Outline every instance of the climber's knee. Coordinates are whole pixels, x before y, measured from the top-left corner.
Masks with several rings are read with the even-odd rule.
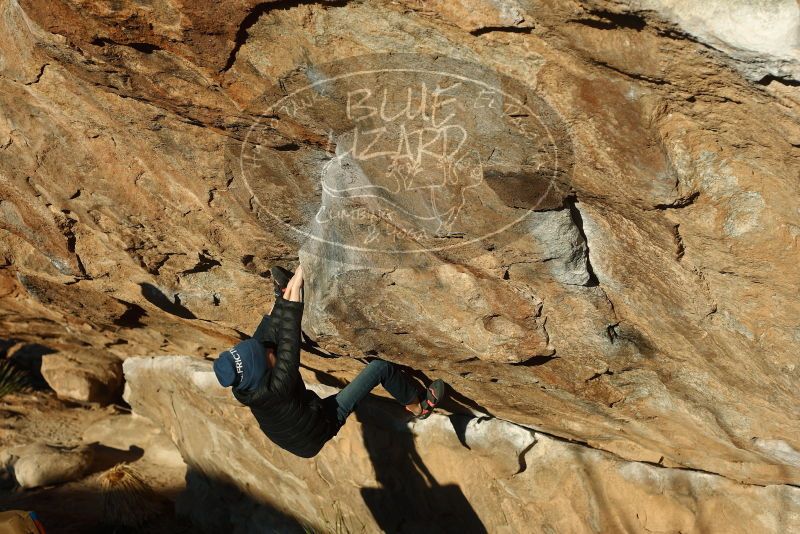
[[[383,384],[390,375],[391,375],[393,368],[392,364],[382,359],[374,359],[366,366],[372,376],[376,377],[379,382]]]
[[[367,368],[374,372],[378,372],[383,373],[387,371],[390,367],[389,363],[381,359],[374,359],[368,363]]]

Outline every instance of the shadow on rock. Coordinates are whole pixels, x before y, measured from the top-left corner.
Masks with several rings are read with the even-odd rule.
[[[35,511],[49,534],[189,534],[197,531],[188,520],[176,516],[172,511],[173,507],[167,497],[163,496],[168,505],[164,512],[137,528],[111,524],[105,521],[103,504],[104,498],[102,491],[97,486],[89,486],[84,483],[71,483],[25,491],[21,490],[0,492],[0,510],[14,510]]]
[[[140,283],[141,293],[146,300],[163,311],[184,319],[196,319],[194,313],[179,302],[176,297],[175,301],[171,300],[157,287],[149,283]]]
[[[488,409],[461,393],[448,383],[447,388],[447,396],[442,402],[439,407],[444,410],[454,413],[469,414],[471,415],[477,412],[491,417],[495,417]],[[406,374],[414,377],[423,384],[430,384],[433,380],[427,376],[425,372],[408,366],[396,364],[400,366]]]
[[[455,484],[440,485],[422,460],[417,450],[411,433],[387,428],[362,410],[355,413],[362,426],[364,443],[373,465],[380,488],[361,488],[362,497],[382,531],[400,534],[406,533],[429,532],[487,533],[485,527],[459,486]],[[388,419],[402,420],[402,408],[393,413],[384,414]]]
[[[311,353],[311,354],[325,358],[337,358],[342,357],[342,355],[322,349],[318,343],[308,335],[305,331],[301,331],[301,348],[307,352]]]
[[[130,446],[128,450],[114,448],[98,443],[92,443],[91,447],[93,454],[93,460],[88,472],[93,473],[104,471],[111,468],[120,463],[131,463],[139,459],[144,455],[144,451],[141,447],[135,446]]]
[[[168,494],[158,494],[168,504],[161,513],[138,527],[110,524],[104,515],[104,495],[98,486],[73,483],[25,491],[21,490],[0,492],[0,510],[15,509],[36,512],[49,534],[180,534],[236,532],[241,534],[272,532],[303,534],[309,532],[299,521],[278,511],[267,504],[252,498],[225,481],[212,479],[197,471],[191,470],[186,475],[186,488],[178,497],[173,507]]]
[[[190,518],[195,528],[192,532],[222,533],[226,532],[247,533],[277,532],[289,534],[310,532],[298,520],[279,511],[267,504],[257,500],[239,490],[236,486],[226,481],[209,478],[203,473],[190,469],[186,476],[187,487],[175,503],[178,516]]]
[[[34,343],[23,343],[17,339],[12,338],[8,339],[0,339],[0,359],[9,359],[19,369],[25,372],[31,385],[36,389],[43,389],[48,386],[41,373],[42,359],[44,355],[55,353],[57,351],[42,344]]]

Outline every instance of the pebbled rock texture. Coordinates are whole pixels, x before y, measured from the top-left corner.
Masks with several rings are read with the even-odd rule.
[[[68,355],[83,351],[125,359],[132,354],[215,354],[253,330],[272,302],[269,265],[304,263],[309,272],[305,326],[317,352],[339,357],[342,367],[356,357],[375,354],[444,378],[467,404],[502,419],[591,447],[628,461],[705,471],[729,480],[771,488],[800,483],[800,404],[797,393],[800,320],[798,255],[800,142],[796,2],[739,2],[723,17],[725,2],[520,0],[509,2],[330,1],[108,2],[65,0],[0,0],[0,322],[3,338]],[[446,163],[467,179],[424,201],[414,192],[394,206],[397,218],[380,217],[381,194],[362,201],[367,219],[342,220],[321,230],[318,216],[355,199],[332,195],[351,187],[413,184],[415,167],[366,163],[347,150],[355,135],[335,92],[316,91],[315,106],[301,113],[267,109],[276,98],[343,68],[366,67],[379,63],[430,69],[435,64],[503,88],[533,106],[535,114],[490,106],[473,83],[452,86],[454,98],[485,107],[463,124],[470,136],[464,158]],[[371,255],[305,238],[297,229],[334,239],[374,239],[379,249],[417,253]],[[236,165],[256,154],[263,164],[252,180]],[[384,78],[389,94],[406,94],[401,77]],[[460,210],[418,211],[442,203]],[[509,227],[488,239],[488,230]]]

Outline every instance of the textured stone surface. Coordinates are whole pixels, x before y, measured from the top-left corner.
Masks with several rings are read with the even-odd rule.
[[[653,9],[666,19],[674,22],[682,31],[724,52],[735,60],[738,67],[753,80],[759,80],[767,76],[796,80],[800,79],[800,6],[792,0],[718,0],[699,3],[688,0],[644,0],[623,2],[635,11]]]
[[[800,489],[786,485],[760,486],[742,485],[717,475],[624,460],[614,455],[494,418],[436,414],[425,420],[408,424],[401,408],[391,401],[376,399],[365,402],[337,436],[312,460],[299,459],[275,447],[259,431],[249,410],[236,403],[216,382],[210,362],[188,357],[126,359],[127,399],[135,410],[162,425],[186,458],[191,475],[183,510],[210,531],[263,532],[267,520],[289,533],[290,524],[276,522],[276,511],[320,529],[334,522],[337,502],[346,524],[355,531],[418,532],[422,529],[437,532],[608,532],[631,531],[676,532],[787,532],[800,527]],[[203,480],[239,489],[246,498],[226,497]],[[322,396],[333,393],[337,389],[317,384],[312,386]]]
[[[122,391],[123,378],[120,360],[114,356],[80,352],[69,354],[61,353],[42,356],[41,372],[48,385],[56,392],[59,398],[82,402],[110,403],[118,399]]]
[[[91,465],[93,457],[92,449],[88,447],[67,448],[40,443],[34,443],[9,451],[13,459],[13,470],[17,483],[23,488],[32,488],[67,482],[78,479],[85,475]]]
[[[113,416],[102,419],[87,427],[82,434],[82,441],[87,444],[99,443],[108,448],[125,451],[139,449],[143,452],[142,459],[146,462],[152,462],[164,470],[185,468],[185,465],[179,452],[170,439],[161,431],[159,426],[147,419],[134,414]]]
[[[298,250],[309,271],[305,331],[344,368],[356,357],[374,353],[446,379],[468,405],[542,432],[587,443],[621,458],[708,471],[743,483],[800,484],[797,353],[800,346],[798,168],[800,133],[794,51],[792,2],[737,4],[738,24],[718,15],[722,2],[563,0],[479,1],[468,15],[459,2],[215,2],[124,2],[0,0],[0,321],[3,337],[60,352],[105,351],[123,360],[133,354],[214,354],[253,329],[272,301],[268,269],[273,262],[297,263]],[[304,116],[278,116],[259,143],[266,173],[249,191],[227,157],[265,119],[264,104],[282,90],[306,84],[346,58],[390,51],[418,55],[419,66],[439,61],[491,78],[536,103],[560,156],[555,190],[544,187],[533,149],[508,125],[520,118],[488,111],[468,125],[479,138],[461,170],[482,169],[484,180],[467,189],[462,217],[425,243],[462,242],[532,209],[506,233],[459,248],[367,262],[360,254],[303,243],[282,222],[301,228],[325,203],[320,185],[375,177],[376,170],[347,157],[329,164],[352,137],[340,109],[327,100]],[[380,235],[379,245],[414,248],[415,235]],[[347,229],[360,238],[373,229],[364,221]],[[755,45],[740,42],[746,35],[761,36]],[[326,126],[339,135],[333,148]]]

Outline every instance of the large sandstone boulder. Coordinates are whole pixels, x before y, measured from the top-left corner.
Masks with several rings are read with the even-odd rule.
[[[118,399],[122,391],[122,362],[113,355],[84,352],[62,353],[42,356],[41,373],[49,386],[55,391],[59,398],[82,402],[110,403]]]
[[[304,263],[309,274],[304,328],[315,352],[335,358],[333,368],[349,369],[355,358],[376,354],[447,379],[465,407],[632,462],[687,469],[767,488],[800,483],[800,403],[797,394],[800,304],[798,299],[800,97],[797,51],[798,6],[795,1],[584,0],[300,2],[75,2],[67,0],[0,0],[0,306],[3,338],[62,352],[90,348],[122,359],[139,354],[212,355],[252,332],[272,303],[269,265]],[[88,399],[91,389],[83,376],[81,388],[65,387]]]
[[[68,482],[81,478],[86,474],[91,466],[93,458],[93,449],[86,446],[67,448],[39,442],[16,448],[10,452],[13,465],[13,472],[17,482],[22,488],[32,488]]]
[[[163,426],[187,460],[189,471],[187,494],[181,500],[181,509],[207,531],[263,532],[267,525],[288,532],[302,524],[325,530],[339,518],[353,531],[378,532],[610,532],[631,531],[674,532],[788,532],[800,527],[800,489],[787,485],[762,486],[742,484],[718,475],[650,463],[626,461],[616,455],[492,417],[436,414],[423,421],[408,423],[402,407],[382,398],[366,401],[335,438],[314,459],[302,459],[280,450],[262,435],[249,409],[238,404],[227,389],[219,388],[209,362],[189,357],[132,358],[125,361],[126,399],[136,411]],[[337,389],[313,383],[312,388],[324,397]],[[314,359],[306,358],[313,371]]]

